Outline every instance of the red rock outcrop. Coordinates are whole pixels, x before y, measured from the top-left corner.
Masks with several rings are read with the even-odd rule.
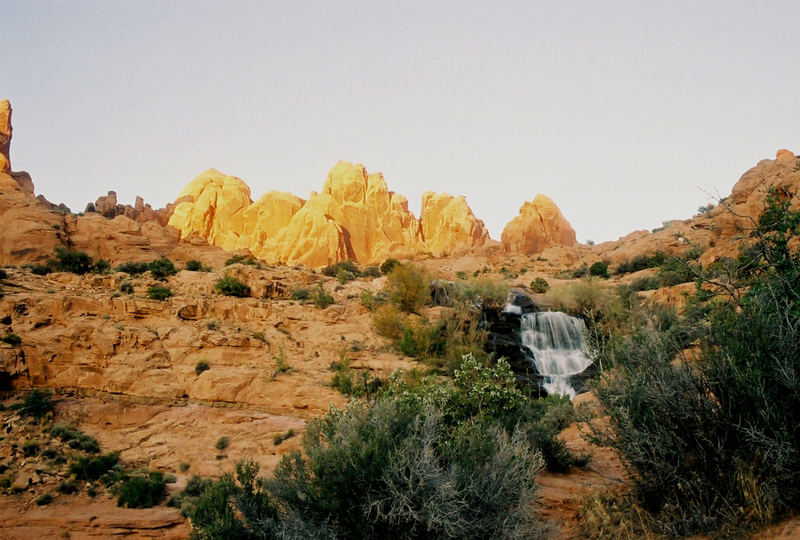
[[[502,233],[501,240],[507,252],[523,254],[528,256],[540,253],[550,246],[556,245],[573,246],[577,244],[575,232],[569,223],[562,215],[560,210],[551,199],[538,193],[532,202],[525,202],[521,208],[519,215],[507,224]]]
[[[167,225],[170,216],[173,210],[173,205],[170,204],[165,208],[154,210],[150,204],[146,204],[140,195],[136,197],[134,206],[128,205],[118,204],[116,191],[109,191],[107,195],[99,197],[94,203],[88,203],[83,213],[100,213],[104,218],[112,219],[118,216],[124,216],[132,220],[139,222],[155,222],[163,226]]]

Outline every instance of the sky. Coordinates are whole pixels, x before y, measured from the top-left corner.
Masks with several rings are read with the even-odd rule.
[[[658,227],[666,220],[688,218],[715,193],[724,196],[745,171],[783,147],[800,153],[800,1],[599,1],[307,1],[109,0],[88,1],[0,0],[0,98],[10,98],[13,109],[12,168],[30,172],[38,192],[77,211],[109,190],[117,191],[119,202],[132,204],[137,194],[157,208],[171,201],[194,176],[212,167],[248,182],[254,200],[268,190],[290,191],[304,198],[321,189],[330,168],[339,160],[363,163],[370,172],[383,172],[390,189],[408,196],[410,208],[418,215],[422,193],[427,190],[462,195],[496,240],[523,203],[541,192],[553,199],[573,226],[580,242],[613,240],[635,230]]]

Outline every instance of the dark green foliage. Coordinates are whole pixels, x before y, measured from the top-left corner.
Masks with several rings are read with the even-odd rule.
[[[225,261],[225,266],[229,266],[235,264],[243,264],[253,266],[260,268],[261,266],[257,259],[251,256],[236,255]]]
[[[22,340],[19,335],[12,333],[8,333],[3,336],[0,339],[1,342],[14,346],[19,346]]]
[[[83,456],[79,457],[70,465],[69,470],[70,474],[73,474],[78,481],[96,481],[111,470],[118,462],[118,452],[111,453],[97,456]]]
[[[608,267],[608,261],[597,261],[591,265],[589,269],[589,275],[594,276],[605,278],[609,278]]]
[[[311,299],[314,305],[318,308],[323,309],[334,303],[335,301],[332,295],[327,292],[324,288],[323,284],[320,282],[311,294]]]
[[[101,258],[92,266],[92,271],[96,273],[107,273],[110,269],[110,263],[107,261]]]
[[[205,371],[209,370],[210,368],[208,362],[204,360],[201,360],[196,363],[195,370],[196,375],[198,376]]]
[[[331,367],[335,372],[331,380],[331,385],[344,395],[356,397],[369,397],[376,394],[384,384],[384,381],[378,377],[370,377],[366,370],[362,370],[357,372],[351,368],[349,360],[344,360],[340,362],[332,362]]]
[[[361,275],[360,269],[356,263],[352,261],[342,261],[332,265],[328,265],[322,269],[322,274],[328,277],[338,277],[340,274],[345,275],[349,274],[353,277],[349,279],[352,279]]]
[[[532,292],[540,294],[545,293],[549,290],[550,286],[546,279],[538,277],[531,281],[530,286]]]
[[[280,434],[276,434],[273,438],[273,444],[277,446],[281,444],[283,441],[287,440],[295,435],[294,430],[290,428],[284,433]]]
[[[238,279],[227,274],[215,282],[215,291],[226,296],[243,297],[247,297],[251,295],[251,290],[249,286]]]
[[[726,531],[764,525],[800,508],[800,387],[795,379],[800,367],[800,255],[787,247],[800,231],[800,213],[790,211],[788,202],[772,192],[768,195],[764,211],[753,234],[756,248],[743,248],[749,291],[722,290],[727,296],[705,306],[709,292],[702,288],[688,304],[685,315],[698,339],[700,358],[693,363],[674,361],[693,336],[685,332],[685,324],[675,314],[661,313],[659,323],[640,328],[627,337],[608,344],[601,349],[598,361],[617,366],[614,373],[604,379],[596,391],[611,419],[612,431],[601,434],[601,440],[617,449],[630,471],[638,504],[651,513],[661,532],[671,535],[690,535],[711,531]],[[684,255],[686,261],[699,255],[699,249]]]
[[[41,418],[52,412],[54,407],[54,403],[51,392],[47,390],[34,389],[26,395],[19,411],[24,415],[36,418]]]
[[[38,497],[35,502],[39,506],[44,506],[49,504],[53,501],[54,497],[51,493],[46,493]]]
[[[8,275],[6,270],[2,268],[0,268],[0,280],[4,280],[8,278]]]
[[[92,270],[92,258],[84,252],[70,250],[60,246],[54,247],[55,257],[48,260],[48,266],[56,271],[65,272],[69,272],[77,274],[84,274]]]
[[[666,261],[666,256],[662,251],[657,251],[650,255],[644,254],[635,256],[633,259],[620,263],[613,273],[618,274],[624,274],[639,271],[650,268],[655,268],[660,266]]]
[[[130,281],[125,280],[127,281],[122,281],[120,285],[120,292],[127,294],[133,294],[134,292],[134,288]]]
[[[25,441],[22,448],[24,456],[29,457],[33,456],[39,453],[40,447],[38,441],[33,439]]]
[[[430,300],[430,277],[423,268],[412,264],[396,265],[388,276],[387,290],[391,301],[401,310],[408,313],[417,312],[421,306]]]
[[[186,263],[185,269],[189,271],[202,271],[203,267],[203,265],[201,261],[195,260],[191,260]]]
[[[121,272],[127,273],[132,276],[141,274],[149,270],[149,263],[145,262],[129,262],[121,265],[116,268],[116,271]]]
[[[118,498],[117,505],[132,508],[148,508],[159,505],[166,497],[166,484],[162,473],[151,471],[145,476],[131,476],[126,478],[117,489]]]
[[[51,270],[48,266],[42,265],[30,265],[28,267],[34,275],[45,275],[50,274]]]
[[[72,494],[78,492],[78,487],[74,481],[68,480],[62,480],[59,484],[57,488],[57,492],[64,494]]]
[[[659,288],[660,282],[658,278],[654,276],[646,276],[637,278],[632,282],[630,286],[632,290],[637,291],[655,290]]]
[[[99,444],[97,440],[75,428],[60,424],[56,424],[50,429],[49,433],[52,437],[56,437],[73,449],[80,450],[89,453],[95,453],[99,452]]]
[[[224,436],[219,438],[215,444],[215,448],[220,451],[227,449],[230,443],[228,436]]]
[[[379,268],[382,274],[387,275],[398,265],[401,264],[400,261],[394,258],[389,258],[382,263]]]
[[[163,301],[172,296],[173,294],[170,288],[161,286],[154,286],[149,288],[148,289],[148,296],[150,299]]]
[[[366,266],[361,272],[362,277],[372,278],[376,278],[381,277],[382,273],[378,266]]]
[[[309,290],[304,288],[294,289],[290,294],[290,298],[294,300],[304,301],[310,299],[310,294]]]
[[[165,280],[168,276],[176,274],[177,270],[173,263],[167,258],[162,257],[162,258],[156,260],[149,263],[148,268],[153,278],[160,280]]]

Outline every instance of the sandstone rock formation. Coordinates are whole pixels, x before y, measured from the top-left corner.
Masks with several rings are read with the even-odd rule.
[[[173,205],[167,205],[167,207],[162,209],[154,210],[150,204],[145,204],[141,196],[136,197],[134,206],[128,205],[118,204],[116,191],[109,191],[107,195],[99,197],[94,203],[88,203],[83,213],[98,213],[108,219],[112,219],[118,216],[124,216],[132,220],[140,222],[155,222],[163,226],[166,225],[173,210]]]
[[[251,202],[249,188],[240,180],[211,169],[195,178],[181,193],[168,224],[179,230],[182,238],[194,234],[226,249],[247,249],[258,257],[272,263],[301,264],[317,267],[345,260],[353,260],[363,263],[379,263],[389,257],[400,257],[429,252],[439,255],[482,246],[489,238],[482,222],[475,217],[463,197],[427,193],[423,199],[423,217],[420,221],[409,211],[407,198],[389,190],[381,173],[368,173],[364,166],[341,161],[331,169],[320,194],[313,191],[307,202],[289,193],[269,192],[255,202]]]
[[[10,144],[12,135],[11,115],[12,111],[9,100],[2,100],[0,103],[0,173],[8,173],[11,171],[10,156]]]
[[[561,213],[559,209],[551,199],[538,193],[532,202],[525,202],[521,208],[519,215],[507,224],[502,233],[501,240],[507,252],[523,254],[528,256],[540,253],[548,247],[555,245],[573,246],[577,244],[575,231]]]
[[[252,203],[248,186],[239,178],[225,175],[214,169],[209,169],[192,180],[181,192],[175,204],[174,212],[167,223],[179,230],[182,236],[187,236],[193,233],[226,250],[237,250],[238,241],[243,229],[245,211]]]
[[[445,193],[438,194],[428,191],[423,194],[420,218],[424,240],[427,248],[434,256],[445,256],[469,248],[481,246],[490,238],[483,222],[476,218],[463,196],[455,197]]]

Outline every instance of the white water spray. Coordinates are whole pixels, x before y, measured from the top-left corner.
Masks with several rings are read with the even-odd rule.
[[[586,353],[584,336],[585,326],[582,320],[560,312],[537,312],[523,315],[521,319],[521,339],[523,346],[528,348],[532,356],[532,361],[537,371],[543,378],[542,387],[550,394],[568,395],[571,399],[576,395],[576,391],[570,383],[570,377],[584,371],[593,362]]]

